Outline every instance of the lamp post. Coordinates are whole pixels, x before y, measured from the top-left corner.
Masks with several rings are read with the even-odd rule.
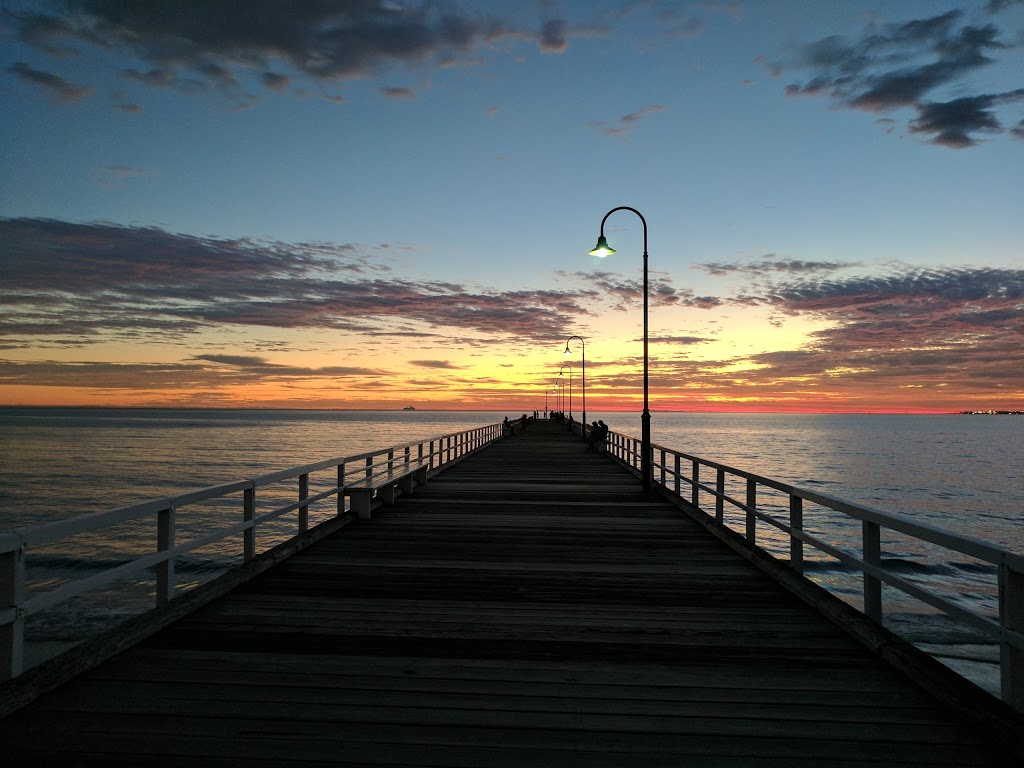
[[[569,411],[570,418],[572,413],[572,366],[566,363],[561,366],[559,377],[562,377],[564,369],[567,368],[569,369]]]
[[[574,334],[567,339],[564,355],[570,355],[569,342],[574,339],[580,340],[582,349],[582,396],[583,400],[582,411],[583,436],[586,437],[587,423],[586,392],[585,363],[585,343],[583,337]]]
[[[600,233],[597,245],[588,253],[602,258],[614,254],[615,250],[608,245],[604,233],[604,226],[607,219],[612,213],[621,210],[631,211],[639,217],[643,225],[643,396],[643,410],[641,418],[641,475],[643,492],[651,492],[653,469],[653,458],[651,442],[651,430],[649,404],[649,368],[648,345],[648,267],[647,224],[642,214],[634,208],[626,206],[619,206],[607,212],[601,222]]]

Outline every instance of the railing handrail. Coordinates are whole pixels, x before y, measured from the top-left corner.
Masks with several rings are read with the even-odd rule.
[[[174,560],[196,549],[239,534],[244,535],[243,556],[246,561],[255,557],[255,533],[258,526],[292,512],[299,512],[299,531],[289,542],[306,533],[309,508],[330,497],[337,497],[337,515],[345,513],[344,492],[348,480],[363,480],[392,475],[395,468],[414,463],[435,473],[503,436],[501,424],[488,424],[337,458],[328,459],[233,482],[223,483],[174,495],[153,498],[125,506],[0,533],[0,680],[15,676],[22,671],[25,618],[84,593],[152,568],[157,568],[157,605],[175,598]],[[26,596],[25,549],[120,524],[153,518],[157,520],[157,549],[81,579],[66,582],[46,591]],[[244,492],[242,520],[196,533],[189,541],[176,542],[176,512],[188,505],[225,497]],[[297,500],[255,515],[255,490],[298,478]],[[309,474],[337,468],[337,483],[310,495]]]
[[[707,516],[709,522],[731,530],[723,514],[726,502],[746,515],[746,531],[736,531],[766,555],[776,557],[756,543],[756,520],[761,520],[786,533],[790,540],[790,567],[803,576],[803,545],[807,543],[819,551],[862,572],[865,616],[880,623],[883,614],[881,584],[885,583],[997,639],[1000,645],[1001,697],[1018,711],[1024,712],[1024,554],[969,535],[952,532],[902,516],[814,491],[660,445],[652,445],[652,463],[655,486],[681,498],[683,482],[691,491],[690,505]],[[884,568],[880,532],[883,528],[996,565],[999,597],[998,620],[958,604],[939,594]],[[862,554],[828,543],[803,530],[803,505],[804,500],[862,522]],[[606,451],[637,474],[642,466],[640,441],[632,436],[612,431],[606,439]],[[757,507],[757,489],[760,485],[789,495],[791,520],[787,523]],[[746,499],[734,499],[724,491],[726,474],[746,481]],[[701,492],[715,499],[714,514],[701,508],[699,502]],[[700,480],[699,469],[705,467],[715,470],[714,486]],[[692,471],[688,477],[681,469],[684,459]],[[673,456],[672,467],[666,459]]]
[[[433,436],[372,451],[301,465],[248,479],[219,484],[170,496],[156,497],[125,506],[81,515],[65,520],[54,521],[0,533],[0,555],[24,544],[37,545],[145,517],[163,509],[176,508],[232,494],[246,489],[263,487],[322,470],[383,455],[409,447],[416,447],[466,433],[479,428]],[[365,465],[346,470],[346,474],[365,476]],[[423,455],[423,459],[441,454],[442,450]],[[404,456],[394,458],[396,463],[405,461]],[[411,456],[410,461],[421,459]]]

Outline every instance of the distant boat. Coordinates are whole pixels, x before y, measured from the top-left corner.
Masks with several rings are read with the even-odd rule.
[[[412,406],[407,406],[402,409],[405,411],[415,411],[416,409]]]

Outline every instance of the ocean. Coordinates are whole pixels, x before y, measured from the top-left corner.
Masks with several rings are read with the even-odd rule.
[[[0,532],[126,505],[149,499],[497,422],[519,413],[460,411],[355,411],[0,408]],[[656,444],[984,540],[1020,552],[1024,549],[1024,416],[653,413],[652,438]],[[884,593],[887,625],[992,690],[997,680],[997,648],[974,631],[937,618],[933,611],[887,587]],[[885,565],[984,614],[994,615],[997,605],[992,566],[895,536],[882,537]],[[58,548],[29,554],[29,589],[44,590],[152,550],[153,526],[127,527],[102,541],[81,536]],[[72,643],[151,604],[152,584],[140,583],[118,592],[86,596],[67,606],[37,615],[29,624],[28,638],[41,653]],[[847,569],[809,550],[807,576],[855,605],[860,599],[860,581]],[[806,510],[807,527],[828,541],[859,548],[859,527],[838,515]],[[183,584],[201,583],[237,561],[237,553],[214,549],[206,560],[185,558],[178,566]],[[587,420],[604,419],[614,431],[639,436],[640,414],[592,411]],[[786,557],[786,537],[761,524],[758,542],[775,554]],[[783,511],[783,500],[764,499],[765,511]],[[282,527],[277,534],[282,539],[294,532]],[[741,516],[728,516],[742,530]]]

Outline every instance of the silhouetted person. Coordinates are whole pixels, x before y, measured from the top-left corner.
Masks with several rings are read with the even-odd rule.
[[[506,416],[503,421],[502,425],[503,429],[503,436],[508,437],[512,436],[513,430],[511,423],[508,417]]]
[[[598,453],[602,452],[605,439],[609,431],[603,420],[599,420],[593,423],[590,435],[588,439],[588,446],[586,451]]]
[[[527,430],[527,423],[528,421],[526,413],[523,413],[521,420],[521,428],[523,433],[525,434]]]

